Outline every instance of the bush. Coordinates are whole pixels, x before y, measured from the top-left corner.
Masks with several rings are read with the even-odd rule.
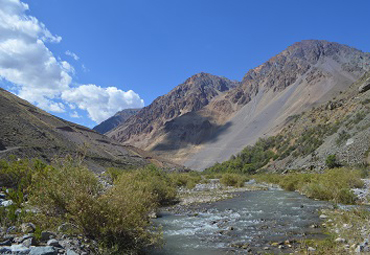
[[[187,187],[185,188],[191,189],[195,187],[198,182],[199,184],[202,180],[202,178],[200,174],[195,172],[191,172],[187,173],[174,173],[170,174],[170,177],[173,183],[178,187]]]
[[[222,185],[228,186],[243,187],[245,182],[248,181],[248,178],[245,176],[237,174],[230,173],[226,173],[221,177],[220,181]]]
[[[336,155],[328,155],[325,162],[326,166],[331,169],[332,168],[340,167],[340,165],[337,160],[336,157]]]
[[[156,209],[158,205],[168,203],[176,197],[176,190],[167,174],[153,166],[148,166],[142,169],[120,173],[117,177],[113,187],[104,193],[102,187],[94,174],[82,166],[71,161],[67,161],[53,167],[49,166],[34,175],[30,195],[30,202],[42,211],[32,219],[44,228],[56,226],[62,222],[74,224],[76,232],[98,241],[104,249],[103,253],[114,252],[121,254],[135,254],[142,248],[159,243],[160,237],[159,232],[154,229],[150,230],[150,222],[148,218],[149,213]],[[47,218],[49,220],[42,222]]]
[[[309,174],[299,173],[283,175],[272,174],[262,175],[256,175],[255,178],[260,181],[266,181],[280,185],[283,189],[291,191],[299,190],[299,191],[308,197],[323,200],[333,201],[337,203],[351,204],[355,203],[356,198],[351,189],[363,187],[363,183],[361,179],[363,172],[360,170],[356,170],[344,168],[339,168],[335,169],[331,169],[322,174]]]

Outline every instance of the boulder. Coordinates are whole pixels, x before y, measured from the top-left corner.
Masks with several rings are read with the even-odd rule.
[[[11,248],[11,253],[14,254],[29,254],[30,250],[30,249],[22,245],[13,245],[9,247]]]
[[[61,247],[60,243],[55,239],[50,239],[47,243],[48,246],[57,247]]]
[[[43,231],[41,234],[41,238],[39,239],[43,242],[46,242],[51,239],[55,237],[56,235],[55,233],[48,231]]]
[[[10,246],[2,246],[4,247],[0,247],[0,254],[11,254],[12,251]]]
[[[30,248],[32,246],[38,245],[37,244],[36,239],[32,237],[31,238],[25,239],[22,243],[23,246]]]
[[[365,83],[359,87],[359,93],[363,93],[370,89],[370,82],[369,81]]]
[[[13,242],[17,243],[21,243],[25,240],[33,237],[33,234],[31,233],[26,235],[25,235],[14,238]]]
[[[79,254],[74,251],[70,249],[69,249],[66,251],[66,255],[77,255]]]
[[[32,255],[57,255],[58,253],[57,249],[53,247],[49,246],[46,246],[42,247],[31,247],[30,250],[29,254]]]
[[[327,216],[323,214],[322,214],[318,217],[321,219],[327,219],[329,217]]]
[[[21,229],[23,233],[32,233],[36,230],[36,226],[32,223],[24,223],[21,225]]]

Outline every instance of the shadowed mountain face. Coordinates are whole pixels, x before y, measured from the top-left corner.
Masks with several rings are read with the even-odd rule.
[[[116,113],[115,115],[109,118],[93,128],[93,129],[101,134],[105,134],[119,125],[123,124],[126,120],[137,113],[141,109],[126,109]]]
[[[207,74],[200,74],[192,77],[166,95],[159,98],[123,125],[107,134],[119,142],[130,143],[143,149],[152,150],[161,155],[168,157],[191,168],[201,170],[217,162],[221,162],[240,151],[247,145],[253,144],[258,138],[275,134],[282,129],[287,118],[312,108],[312,106],[329,101],[346,89],[369,69],[370,55],[344,45],[323,41],[309,40],[296,43],[258,67],[249,71],[240,83],[232,82],[226,89],[222,89],[221,83],[230,83],[227,79],[220,78],[216,80]],[[199,89],[205,87],[198,84],[212,84],[207,91]],[[188,93],[194,89],[199,93]]]
[[[91,170],[98,171],[102,171],[107,167],[141,166],[149,163],[148,157],[148,153],[142,154],[137,149],[119,144],[109,138],[83,126],[72,123],[56,117],[38,108],[14,95],[0,88],[0,116],[1,120],[0,131],[0,157],[5,159],[12,155],[21,158],[41,158],[47,162],[67,155],[76,156],[85,156],[85,162]],[[157,160],[158,163],[167,164],[167,161],[162,162]]]

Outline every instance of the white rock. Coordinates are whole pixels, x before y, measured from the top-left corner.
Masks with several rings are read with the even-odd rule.
[[[334,242],[339,243],[344,243],[347,241],[343,238],[338,238],[334,240],[336,241]]]
[[[318,217],[321,219],[327,219],[329,217],[326,215],[322,214]]]
[[[3,201],[1,204],[2,206],[7,207],[13,205],[13,201],[11,200],[5,200],[7,201]]]

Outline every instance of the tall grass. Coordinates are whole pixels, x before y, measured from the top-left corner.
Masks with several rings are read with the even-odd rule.
[[[355,203],[356,197],[351,190],[353,188],[358,188],[363,187],[363,182],[361,179],[363,172],[362,171],[348,168],[337,168],[331,169],[322,174],[298,173],[283,175],[274,174],[258,175],[254,176],[258,180],[278,184],[284,189],[290,191],[298,191],[310,198],[313,198],[323,200],[333,201],[337,203],[351,204]]]

